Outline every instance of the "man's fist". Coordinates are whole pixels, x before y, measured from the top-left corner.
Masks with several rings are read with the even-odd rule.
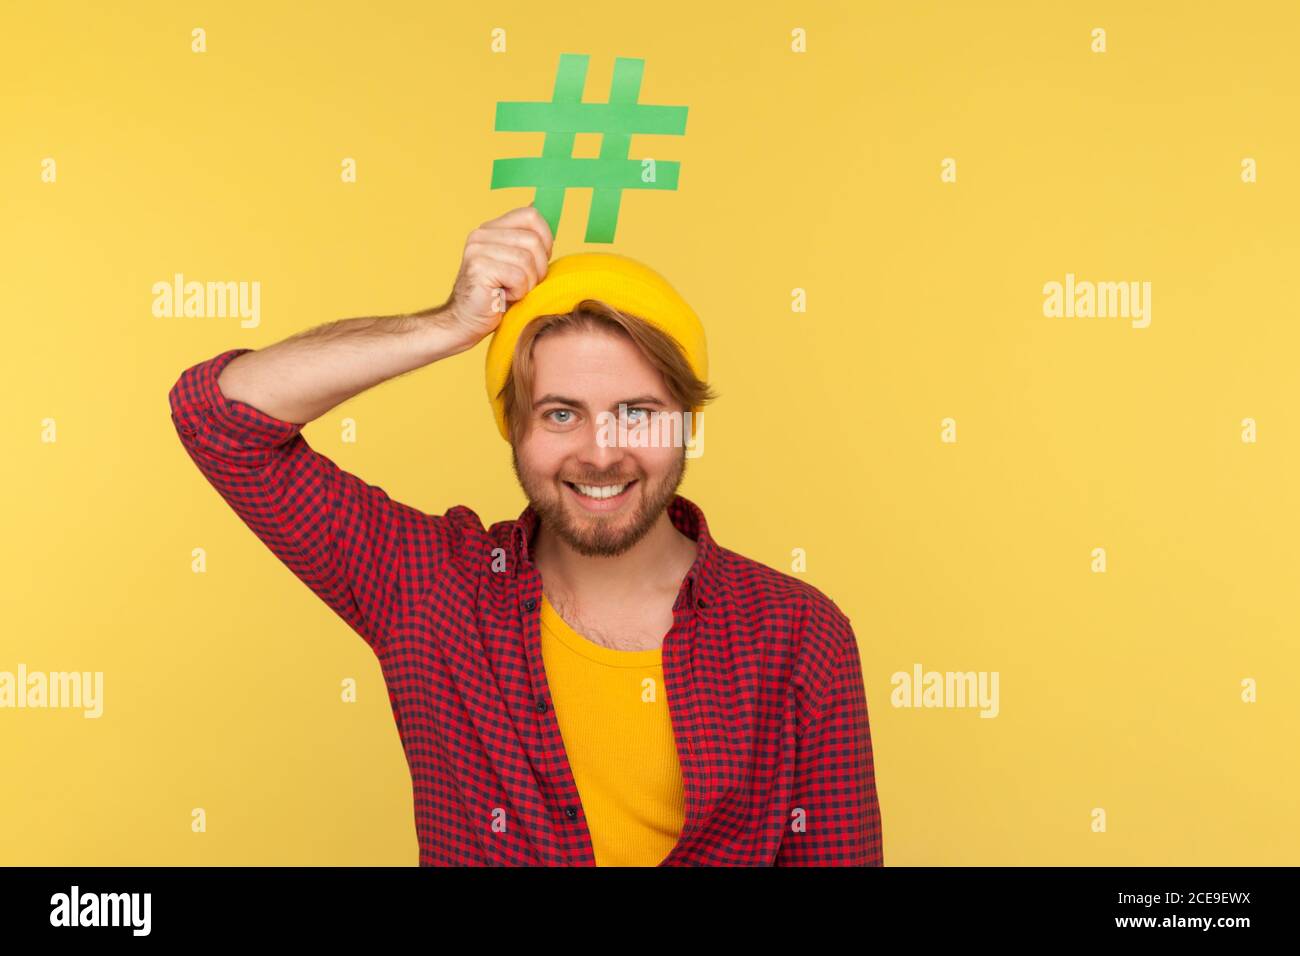
[[[469,234],[465,244],[462,263],[450,296],[440,311],[449,315],[464,331],[472,345],[496,330],[509,304],[524,297],[546,274],[554,240],[548,224],[536,208],[530,205],[512,210],[497,218],[484,223]]]

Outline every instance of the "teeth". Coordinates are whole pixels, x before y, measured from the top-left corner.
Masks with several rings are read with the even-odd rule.
[[[583,494],[596,499],[608,498],[621,493],[631,482],[623,484],[610,486],[597,486],[574,484],[572,485]]]

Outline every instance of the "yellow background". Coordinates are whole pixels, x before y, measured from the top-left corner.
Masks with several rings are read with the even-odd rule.
[[[496,101],[548,99],[561,52],[590,54],[586,99],[603,101],[616,55],[646,59],[641,102],[690,107],[685,137],[634,137],[632,154],[682,162],[680,190],[626,194],[613,247],[583,244],[589,192],[569,193],[555,253],[613,248],[662,270],[705,318],[718,401],[682,492],[701,504],[721,544],[788,572],[793,548],[807,549],[807,578],[849,613],[862,646],[888,864],[1293,864],[1300,862],[1297,805],[1300,397],[1297,392],[1298,9],[1294,3],[654,3],[650,5],[265,3],[6,4],[0,38],[0,308],[4,316],[4,617],[0,669],[104,671],[105,712],[0,710],[0,864],[416,864],[410,780],[378,665],[368,648],[254,538],[192,466],[171,426],[166,393],[183,369],[230,347],[261,347],[329,319],[417,310],[444,301],[470,229],[533,198],[531,190],[489,190],[493,158],[539,154],[542,135],[492,131]],[[306,428],[311,445],[399,499],[435,513],[467,503],[488,523],[517,515],[524,503],[482,390],[483,346],[373,389]],[[1152,282],[1152,324],[1042,317],[1042,285],[1065,277]],[[1001,715],[890,707],[891,674],[923,668],[1000,672]],[[262,320],[153,318],[151,285],[179,272],[197,281],[261,281]],[[1092,548],[1107,548],[1108,573],[1090,573]],[[359,681],[359,703],[339,702],[344,678]],[[340,182],[342,158],[356,157],[359,182]],[[1259,183],[1241,182],[1240,161],[1258,160]],[[207,809],[208,832],[191,833],[191,808]],[[958,182],[940,182],[942,158],[958,160]],[[207,549],[208,573],[191,573],[192,548]],[[957,444],[939,442],[943,418],[957,420]],[[192,28],[207,29],[207,53],[190,52]],[[1108,52],[1090,52],[1092,28],[1106,28]],[[39,181],[43,158],[57,160],[58,183]],[[1244,677],[1258,680],[1258,703],[1240,701]],[[807,53],[791,53],[791,29],[807,30]],[[1092,808],[1107,810],[1107,833],[1090,831]],[[1259,443],[1241,442],[1245,417],[1258,421]],[[44,418],[57,420],[57,443],[39,441]],[[807,289],[808,313],[791,312],[794,288]],[[343,418],[356,419],[358,442],[340,441]],[[492,29],[506,30],[507,53],[490,51]]]

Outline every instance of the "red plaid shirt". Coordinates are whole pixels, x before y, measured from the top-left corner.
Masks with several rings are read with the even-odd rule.
[[[229,360],[250,349],[232,349],[184,371],[169,393],[173,424],[198,468],[254,533],[373,649],[379,659],[412,777],[420,865],[596,865],[587,823],[551,703],[540,650],[539,623],[542,577],[530,560],[529,543],[538,519],[533,509],[486,529],[474,511],[457,505],[438,517],[395,501],[312,449],[295,425],[223,395],[216,379]],[[663,677],[683,778],[686,817],[679,841],[660,865],[882,865],[883,851],[866,698],[857,642],[848,618],[818,589],[715,544],[699,507],[679,494],[668,508],[674,526],[697,542],[697,557],[681,586],[662,648]]]

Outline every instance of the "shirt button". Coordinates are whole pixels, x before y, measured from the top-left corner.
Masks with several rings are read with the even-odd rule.
[[[536,709],[538,713],[544,713],[548,708],[548,703],[544,696],[538,696],[536,699]]]
[[[705,608],[707,605],[706,601],[702,598],[697,601],[697,608]]]
[[[523,603],[525,609],[530,611],[534,609],[536,605],[536,600],[532,598],[527,598]]]
[[[576,819],[577,815],[578,815],[577,810],[575,807],[570,806],[565,808],[565,813],[567,817],[571,820]]]

